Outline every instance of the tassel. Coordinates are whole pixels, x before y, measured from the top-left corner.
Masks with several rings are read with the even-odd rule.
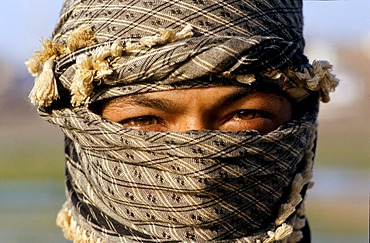
[[[236,77],[235,77],[237,81],[244,84],[248,84],[251,85],[252,83],[256,81],[256,79],[254,75],[252,74],[246,74],[244,75],[236,75]]]
[[[284,224],[278,228],[277,229],[275,232],[275,240],[282,240],[289,236],[293,231],[293,227],[287,224]]]
[[[304,217],[305,213],[305,202],[303,201],[299,206],[299,207],[296,212],[297,212],[297,216],[302,217]]]
[[[181,32],[176,33],[176,40],[180,40],[188,38],[191,38],[193,35],[193,30],[192,32],[193,28],[192,25],[188,24],[180,31]]]
[[[285,222],[285,221],[291,214],[295,212],[295,207],[293,207],[290,203],[286,203],[281,205],[279,211],[279,217],[275,219],[275,225],[279,225]]]
[[[93,52],[92,59],[92,67],[96,72],[95,79],[100,79],[105,77],[109,75],[113,72],[110,67],[109,65],[108,58],[113,56],[111,54],[112,48],[108,46],[105,46],[98,48]]]
[[[70,88],[72,97],[71,102],[72,106],[79,106],[86,103],[87,99],[93,90],[93,81],[95,70],[94,72],[92,58],[86,55],[82,55],[77,58],[76,63],[78,69],[75,74]]]
[[[69,240],[73,240],[75,235],[75,224],[74,224],[70,210],[67,207],[67,203],[65,203],[60,211],[57,216],[56,224],[62,229],[64,237]]]
[[[318,91],[320,94],[320,98],[322,102],[326,103],[330,101],[329,93],[334,91],[336,87],[337,87],[339,83],[339,79],[335,75],[331,73],[332,66],[329,62],[325,61],[318,60],[314,60],[312,64],[312,69],[308,70],[306,67],[302,72],[296,72],[292,70],[287,70],[287,76],[293,79],[295,84],[300,88],[303,83],[303,86],[309,90]]]
[[[113,56],[112,51],[112,47],[108,46],[103,46],[98,48],[93,52],[91,56],[85,54],[81,55],[77,58],[76,63],[77,69],[70,88],[72,96],[71,102],[73,106],[78,106],[82,105],[86,103],[89,97],[93,92],[94,87],[93,80],[95,79],[97,80],[102,79],[110,75],[113,71],[109,64],[109,58]],[[114,47],[115,55],[120,51],[118,47]]]
[[[287,237],[291,235],[293,231],[293,227],[289,225],[284,223],[285,224],[283,224],[274,231],[276,232],[268,231],[267,233],[269,236],[269,238],[264,241],[264,243],[268,243],[277,241],[286,239]]]
[[[304,218],[299,218],[297,217],[294,227],[296,229],[301,229],[305,226],[306,222],[306,219]]]
[[[319,90],[321,95],[321,100],[325,103],[329,102],[330,98],[329,93],[334,91],[336,87],[337,87],[339,83],[339,79],[336,78],[334,74],[331,73],[332,66],[329,62],[325,61],[318,61],[314,60],[312,65],[313,67],[313,77],[311,80],[307,80],[307,88],[313,90]]]
[[[57,85],[55,77],[53,72],[55,56],[53,56],[46,61],[43,66],[40,74],[35,78],[35,82],[34,86],[29,95],[30,100],[33,104],[46,107],[51,105],[53,101],[59,98],[59,93],[57,89]]]
[[[25,62],[29,72],[35,77],[35,82],[34,86],[29,95],[30,100],[33,104],[46,107],[50,105],[53,101],[59,98],[59,95],[55,78],[53,72],[55,61],[59,55],[65,54],[66,52],[65,48],[61,44],[55,43],[49,40],[46,40],[42,42],[43,49],[34,52],[32,58]]]
[[[118,39],[114,41],[111,47],[111,53],[114,58],[122,56],[122,55],[124,51],[124,49],[122,45],[120,44],[122,43],[120,39]]]
[[[289,237],[288,239],[288,243],[293,243],[298,242],[303,238],[303,234],[299,229],[298,231],[294,231]]]
[[[151,48],[153,46],[157,45],[159,37],[160,36],[154,35],[156,36],[146,36],[141,38],[140,40],[140,44],[143,46]]]
[[[315,181],[309,181],[307,189],[309,189],[313,188],[315,183],[313,182]]]
[[[91,26],[84,24],[83,24],[76,29],[72,32],[68,39],[67,45],[69,52],[73,52],[82,48],[89,46],[91,46],[97,43],[97,40],[94,31],[93,31]]]
[[[141,38],[140,40],[140,44],[147,47],[151,48],[152,46],[159,45],[165,45],[165,44],[192,37],[193,36],[192,27],[189,23],[180,32],[176,33],[172,30],[168,29],[163,29],[159,31],[159,34],[152,36],[146,36]]]

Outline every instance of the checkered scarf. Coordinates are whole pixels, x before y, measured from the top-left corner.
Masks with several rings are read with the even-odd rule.
[[[284,125],[263,137],[255,131],[228,132],[214,131],[195,131],[180,133],[145,132],[127,129],[118,124],[104,120],[88,108],[94,102],[124,95],[170,89],[200,87],[215,85],[250,85],[261,81],[273,82],[297,100],[307,97],[308,90],[318,91],[323,101],[328,101],[328,92],[335,88],[337,81],[330,73],[331,65],[323,61],[310,65],[303,54],[304,42],[302,34],[302,2],[297,0],[147,0],[65,0],[60,19],[51,39],[43,42],[44,50],[36,52],[26,65],[37,80],[30,96],[32,102],[38,104],[40,113],[46,120],[61,127],[66,136],[66,171],[67,201],[58,217],[58,224],[63,228],[66,237],[77,242],[255,242],[269,242],[289,239],[292,243],[301,239],[300,230],[305,223],[302,201],[311,176],[314,147],[316,111]]]

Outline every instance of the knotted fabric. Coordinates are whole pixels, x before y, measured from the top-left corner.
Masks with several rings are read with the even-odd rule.
[[[308,95],[307,90],[319,91],[324,102],[329,100],[328,93],[334,89],[338,82],[330,72],[331,66],[328,62],[318,61],[310,65],[307,58],[303,55],[304,41],[302,34],[302,1],[283,1],[261,0],[237,1],[233,0],[221,1],[217,0],[151,1],[130,1],[114,0],[108,1],[86,0],[65,1],[60,19],[55,29],[52,39],[43,42],[44,50],[35,52],[34,56],[26,63],[30,71],[36,78],[35,86],[30,95],[31,101],[41,107],[48,107],[54,103],[67,101],[76,107],[90,103],[92,97],[103,90],[109,90],[123,85],[152,84],[166,85],[171,84],[182,84],[192,80],[203,80],[203,86],[214,85],[214,80],[225,79],[233,80],[245,84],[250,84],[262,78],[271,79],[296,100],[301,100]]]

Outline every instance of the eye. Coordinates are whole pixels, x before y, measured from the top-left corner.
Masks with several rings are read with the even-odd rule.
[[[271,118],[271,114],[267,112],[262,110],[246,109],[244,110],[240,110],[236,112],[235,111],[234,118],[237,120],[247,120],[259,118]]]
[[[160,124],[161,126],[163,123],[163,121],[159,118],[155,116],[140,116],[138,117],[128,118],[121,121],[119,123],[125,126],[130,127],[135,127],[139,128],[156,125]]]
[[[274,114],[270,112],[264,110],[258,109],[240,109],[242,110],[237,110],[230,114],[227,118],[222,124],[219,128],[220,130],[231,131],[255,130],[256,130],[262,134],[266,134],[279,126],[274,118]]]

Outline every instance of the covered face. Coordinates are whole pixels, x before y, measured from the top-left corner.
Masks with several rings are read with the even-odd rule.
[[[292,105],[289,99],[282,94],[276,91],[258,90],[248,87],[232,86],[215,86],[204,88],[178,89],[173,90],[152,92],[134,95],[125,96],[101,103],[100,111],[102,117],[120,123],[125,126],[130,128],[134,128],[146,131],[179,132],[193,130],[211,130],[232,131],[255,130],[262,134],[267,134],[292,118]]]
[[[58,224],[62,227],[67,238],[79,242],[269,242],[284,240],[295,243],[307,236],[303,206],[303,200],[310,180],[314,154],[318,100],[329,101],[329,92],[334,90],[339,81],[330,73],[331,65],[324,61],[316,61],[311,64],[303,54],[304,44],[302,33],[302,2],[297,0],[201,1],[127,1],[69,0],[64,3],[60,19],[50,40],[43,42],[44,49],[36,52],[27,63],[30,71],[36,78],[35,86],[30,95],[31,101],[38,105],[40,114],[48,121],[61,127],[66,137],[66,178],[67,200],[58,217]]]

